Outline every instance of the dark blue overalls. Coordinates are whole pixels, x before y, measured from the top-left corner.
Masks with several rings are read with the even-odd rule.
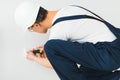
[[[97,15],[90,11],[82,7],[78,6],[75,6],[85,9],[98,17],[100,18],[96,18],[88,15],[79,15],[63,17],[57,19],[53,24],[54,25],[59,22],[65,21],[67,20],[84,19],[94,19],[103,22],[117,38],[117,39],[111,42],[98,42],[95,44],[89,42],[83,43],[73,42],[69,41],[59,40],[55,39],[47,41],[47,42],[44,47],[46,54],[54,69],[60,78],[62,80],[120,80],[120,71],[114,71],[113,73],[113,70],[115,70],[120,67],[120,29],[116,28],[112,25]],[[82,65],[79,67],[76,65],[78,64]]]

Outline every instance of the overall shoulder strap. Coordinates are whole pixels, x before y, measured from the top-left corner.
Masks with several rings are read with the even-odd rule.
[[[103,21],[97,18],[87,15],[73,15],[75,16],[71,16],[61,17],[59,18],[55,21],[54,22],[52,26],[53,26],[58,23],[64,21],[73,20],[80,19],[84,19],[88,18],[97,20],[103,22]]]
[[[73,15],[73,16],[66,16],[66,17],[61,17],[54,21],[54,23],[51,25],[54,26],[56,24],[63,21],[68,21],[68,20],[76,20],[76,19],[94,19],[104,23],[117,38],[119,36],[116,31],[117,28],[115,28],[114,26],[110,24],[109,22],[105,21],[104,19],[99,16],[91,11],[85,8],[81,7],[81,6],[71,5],[76,7],[78,7],[83,9],[93,14],[93,15],[95,15],[96,17],[90,16],[90,15]],[[96,17],[98,17],[96,18]]]
[[[95,13],[89,10],[88,9],[81,6],[75,5],[70,5],[72,6],[81,8],[91,13],[101,20],[104,21],[106,21],[104,19]]]
[[[78,19],[87,18],[91,18],[92,17],[92,19],[95,19],[101,21],[105,21],[105,20],[93,12],[83,7],[76,5],[70,5],[72,6],[81,8],[91,13],[97,17],[97,18],[91,16],[86,15],[80,15],[70,16],[58,18],[53,24],[52,26],[54,26],[56,23],[67,20]]]

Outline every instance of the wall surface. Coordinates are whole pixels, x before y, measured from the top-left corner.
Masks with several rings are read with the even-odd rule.
[[[32,48],[33,47],[43,44],[47,41],[49,34],[50,33],[44,34],[39,34],[27,32],[27,31],[25,32],[19,27],[15,24],[14,19],[14,12],[16,8],[16,6],[24,0],[0,0],[0,80],[59,80],[59,79],[54,70],[52,70],[45,68],[34,62],[30,61],[25,58],[25,51]],[[117,26],[120,26],[120,9],[119,11],[120,5],[119,6],[120,0],[40,0],[41,4],[46,8],[50,10],[56,10],[63,7],[67,5],[76,4],[83,6],[89,9],[98,14],[105,19]]]

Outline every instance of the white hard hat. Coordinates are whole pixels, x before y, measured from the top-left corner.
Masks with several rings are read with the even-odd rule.
[[[26,1],[25,1],[19,5],[16,9],[15,14],[15,20],[16,24],[24,29],[26,29],[31,26],[33,25],[36,20],[37,15],[40,7],[40,3],[38,1],[34,0],[28,0]]]

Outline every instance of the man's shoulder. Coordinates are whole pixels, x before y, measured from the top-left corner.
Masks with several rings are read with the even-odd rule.
[[[82,9],[79,8],[74,6],[66,6],[62,8],[57,12],[57,13],[53,20],[53,22],[57,19],[61,17],[69,16],[74,15],[80,15],[82,13]]]
[[[71,14],[75,14],[79,13],[79,15],[82,10],[81,8],[75,6],[69,5],[70,6],[66,6],[61,9],[60,12],[63,14],[69,15],[69,14],[73,15]]]

